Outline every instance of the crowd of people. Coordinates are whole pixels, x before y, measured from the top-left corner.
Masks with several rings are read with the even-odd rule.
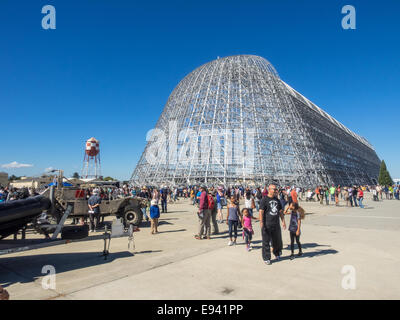
[[[297,187],[277,187],[272,184],[263,188],[246,188],[239,186],[225,189],[223,186],[207,188],[207,186],[188,188],[191,203],[198,206],[199,231],[194,238],[199,240],[211,239],[210,235],[218,234],[218,224],[226,222],[228,226],[229,239],[228,246],[235,245],[238,237],[238,229],[242,229],[242,234],[248,252],[252,249],[251,244],[253,233],[253,221],[259,221],[262,233],[262,254],[265,264],[271,264],[271,247],[276,259],[279,260],[282,252],[282,244],[281,227],[286,230],[285,215],[290,215],[290,221],[288,229],[290,234],[291,259],[294,259],[294,242],[296,242],[299,250],[298,255],[302,256],[302,249],[300,241],[301,220],[305,217],[304,209],[299,205],[299,201],[317,201],[322,205],[334,204],[338,206],[341,201],[347,206],[363,208],[364,192],[372,192],[373,201],[383,200],[383,195],[386,195],[386,199],[399,199],[400,186],[333,186],[317,186],[314,190]],[[242,199],[243,207],[240,211],[239,204]],[[252,215],[254,211],[259,212],[258,217]],[[226,214],[224,219],[225,210]]]
[[[237,187],[238,188],[229,188],[226,190],[222,187],[208,189],[203,185],[196,194],[196,202],[198,206],[199,231],[194,238],[199,240],[206,239],[211,239],[210,234],[218,234],[218,223],[225,221],[228,226],[229,240],[228,245],[231,246],[235,245],[238,237],[238,229],[242,229],[242,236],[245,242],[247,252],[252,249],[251,242],[254,234],[253,221],[259,221],[262,233],[262,255],[263,259],[266,264],[271,264],[271,245],[274,256],[279,260],[283,249],[281,230],[281,225],[286,230],[286,225],[284,215],[290,215],[289,229],[291,241],[291,254],[290,258],[294,259],[294,240],[297,244],[299,249],[298,255],[301,256],[302,252],[300,240],[300,234],[301,220],[305,218],[305,213],[298,203],[298,199],[294,197],[294,193],[290,196],[287,203],[283,203],[279,196],[280,190],[276,186],[272,184],[262,190],[259,188],[254,189]],[[244,208],[240,209],[240,201],[243,197]],[[224,208],[226,205],[226,217],[224,220]],[[254,210],[258,211],[258,217],[254,214]]]
[[[278,187],[272,184],[264,187],[254,187],[232,186],[226,188],[222,186],[214,187],[199,186],[178,187],[172,188],[165,186],[160,188],[144,186],[141,188],[133,187],[126,184],[119,187],[103,187],[87,188],[82,196],[88,200],[90,223],[90,228],[93,232],[99,222],[94,220],[97,215],[101,201],[117,199],[123,197],[136,196],[147,199],[148,206],[142,208],[143,218],[151,223],[151,234],[157,234],[160,214],[168,212],[168,204],[176,201],[181,198],[189,200],[192,205],[197,207],[197,214],[199,223],[198,232],[194,238],[200,240],[212,238],[210,236],[219,234],[220,224],[227,224],[229,237],[228,245],[232,246],[236,244],[238,236],[238,230],[241,229],[247,252],[253,249],[251,244],[254,233],[253,222],[260,222],[262,238],[262,256],[265,264],[271,264],[271,247],[275,257],[278,261],[282,253],[282,241],[281,228],[286,229],[285,215],[290,215],[288,230],[290,234],[291,259],[294,259],[294,245],[296,241],[298,248],[298,255],[302,256],[302,249],[300,239],[301,222],[305,216],[304,209],[299,205],[299,201],[312,202],[318,202],[322,205],[337,205],[343,204],[347,206],[364,208],[364,192],[371,192],[373,196],[373,201],[394,200],[399,200],[400,185],[388,186],[339,186],[318,186],[314,188],[303,188],[294,186]],[[0,188],[0,202],[18,200],[39,194],[35,189]]]

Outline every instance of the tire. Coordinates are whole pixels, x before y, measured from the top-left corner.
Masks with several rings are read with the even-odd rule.
[[[143,218],[143,214],[139,207],[127,206],[124,209],[124,223],[126,228],[127,226],[128,228],[129,224],[133,224],[135,226],[139,226]]]

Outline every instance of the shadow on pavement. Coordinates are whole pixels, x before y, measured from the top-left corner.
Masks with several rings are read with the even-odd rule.
[[[324,245],[316,243],[303,243],[301,244],[303,251],[303,255],[300,257],[295,256],[297,257],[295,258],[306,258],[304,257],[310,258],[315,256],[331,254],[335,254],[339,252],[339,251],[332,249],[319,249],[315,251],[309,251],[304,252],[304,250],[311,249],[309,248],[326,247],[332,247],[329,245]],[[262,245],[253,245],[256,244],[262,243],[261,239],[256,241],[252,241],[252,246],[254,251],[255,250],[262,249]],[[290,259],[290,257],[285,255],[280,259],[282,260],[286,260]],[[288,246],[282,250],[290,251],[291,250],[290,245],[286,245]],[[298,252],[298,247],[296,243],[294,247],[295,252]]]
[[[186,231],[188,229],[179,229],[177,230],[173,230],[163,231],[159,231],[158,234],[167,233],[182,232]]]
[[[44,276],[49,273],[42,273],[42,268],[47,265],[53,266],[57,274],[74,270],[106,264],[110,263],[117,259],[132,257],[136,254],[149,253],[158,251],[151,250],[153,251],[146,251],[131,253],[126,251],[124,252],[110,252],[106,261],[101,252],[90,252],[68,253],[46,254],[35,255],[4,258],[0,258],[0,277],[2,286],[7,286],[13,283],[26,283],[34,281],[38,278]]]
[[[324,247],[332,247],[329,245],[324,245],[316,243],[301,243],[302,248],[305,249],[309,248]],[[287,249],[285,250],[290,250],[290,245],[286,245],[288,246],[283,250]],[[295,249],[297,249],[297,244],[295,244]]]
[[[151,222],[149,221],[144,221],[140,224],[140,228],[146,228],[151,226]],[[158,225],[171,225],[173,224],[167,221],[164,221],[168,219],[164,219],[159,221]]]
[[[162,250],[146,250],[144,251],[134,252],[134,255],[140,254],[151,253],[156,253],[164,251]]]

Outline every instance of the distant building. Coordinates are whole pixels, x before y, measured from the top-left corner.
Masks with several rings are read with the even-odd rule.
[[[393,179],[394,183],[396,184],[400,184],[400,179]]]
[[[8,173],[2,172],[0,172],[0,186],[3,186],[4,187],[8,185]]]
[[[51,176],[43,176],[41,177],[23,177],[19,180],[15,180],[11,181],[10,186],[16,188],[32,188],[39,189],[47,185],[53,181],[53,177]]]

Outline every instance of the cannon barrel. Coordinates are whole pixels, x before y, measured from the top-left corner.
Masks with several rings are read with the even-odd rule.
[[[0,239],[6,237],[11,234],[17,231],[25,225],[31,221],[37,216],[41,214],[43,210],[46,210],[50,208],[51,204],[50,200],[42,196],[37,196],[24,199],[0,203]]]

